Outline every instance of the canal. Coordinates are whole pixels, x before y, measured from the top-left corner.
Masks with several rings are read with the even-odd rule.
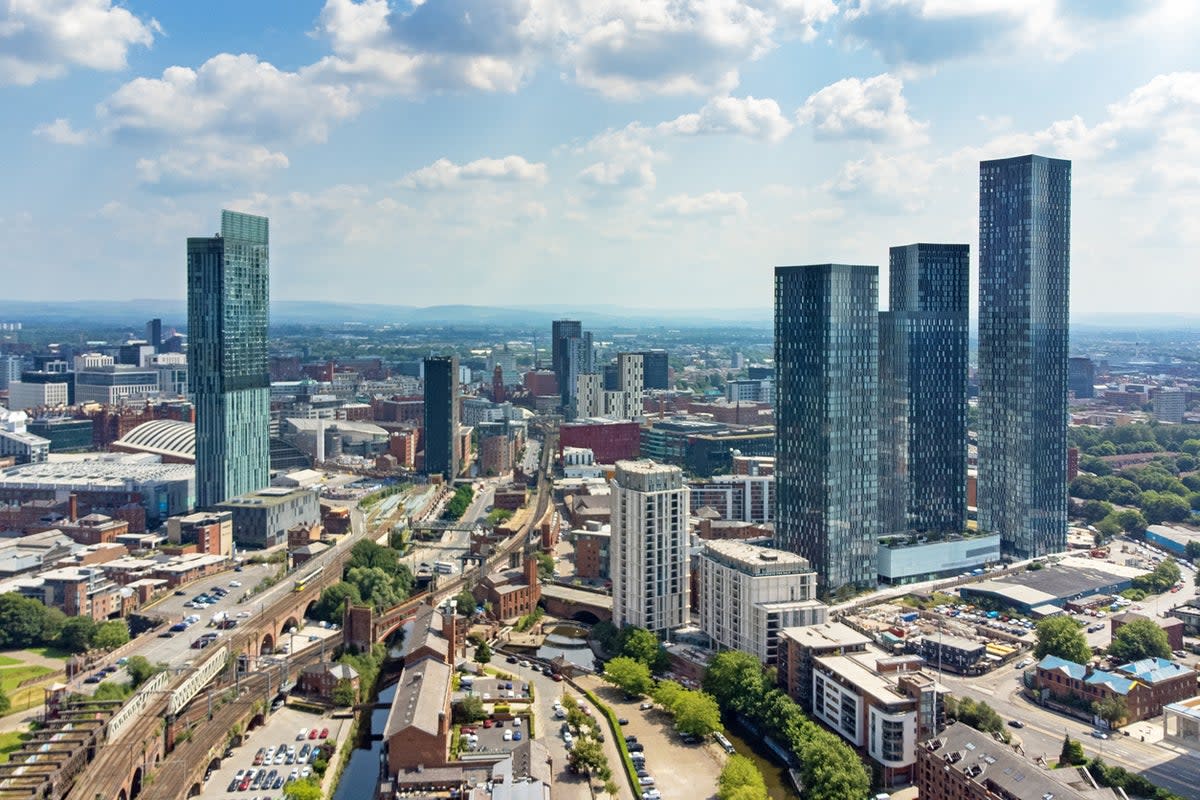
[[[763,775],[770,800],[798,800],[801,796],[793,787],[787,770],[760,739],[748,730],[734,722],[724,732],[738,754],[745,756],[751,760]]]
[[[383,741],[371,741],[371,731],[384,731],[390,708],[373,709],[368,720],[365,711],[360,719],[357,741],[333,795],[333,800],[360,800],[374,796],[379,776],[380,758]],[[379,692],[377,700],[390,705],[398,686],[394,682]]]
[[[573,663],[588,669],[593,669],[594,655],[587,641],[588,629],[575,625],[560,623],[551,628],[542,645],[536,652],[537,657],[548,661],[560,656]]]

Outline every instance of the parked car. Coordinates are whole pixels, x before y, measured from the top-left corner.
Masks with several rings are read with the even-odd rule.
[[[644,711],[649,710],[653,708],[653,703],[648,701],[640,703],[639,709]]]
[[[622,726],[629,724],[629,720],[625,718],[619,718],[618,720],[618,724]]]

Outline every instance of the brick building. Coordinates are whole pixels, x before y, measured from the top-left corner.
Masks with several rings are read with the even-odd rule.
[[[616,421],[600,419],[561,424],[559,431],[560,457],[562,448],[571,447],[587,448],[593,451],[595,462],[603,464],[614,464],[619,460],[635,459],[639,456],[641,444],[641,429],[638,423],[630,421]]]
[[[168,519],[167,524],[168,541],[176,545],[193,546],[192,552],[211,554],[228,555],[232,553],[233,531],[233,517],[231,511],[221,512],[201,512]]]
[[[348,681],[353,687],[357,695],[360,682],[358,672],[348,665],[335,662],[325,661],[306,667],[301,673],[298,680],[298,688],[300,692],[318,697],[327,701],[332,700],[333,690],[343,681]]]
[[[1111,671],[1099,670],[1052,656],[1047,656],[1036,666],[1035,687],[1045,699],[1089,709],[1092,703],[1118,696],[1124,703],[1127,711],[1127,722],[1144,720],[1161,714],[1163,706],[1184,700],[1197,694],[1197,677],[1195,671],[1164,659],[1145,659],[1116,667]]]
[[[514,619],[531,613],[540,599],[541,593],[537,560],[529,557],[521,568],[488,574],[476,587],[474,593],[477,601],[490,603],[493,617],[503,620]]]
[[[1148,620],[1153,622],[1164,630],[1171,650],[1181,650],[1184,646],[1184,624],[1181,620],[1174,618],[1155,619],[1132,612],[1126,612],[1110,616],[1111,632],[1114,637],[1118,630],[1124,625],[1137,620]]]
[[[607,579],[609,575],[609,549],[611,541],[611,528],[608,524],[591,523],[585,528],[572,531],[575,551],[576,575],[581,578],[594,579]]]

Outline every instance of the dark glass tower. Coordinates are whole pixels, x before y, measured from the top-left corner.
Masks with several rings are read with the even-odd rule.
[[[966,490],[967,450],[966,409],[968,358],[969,245],[962,244],[920,244],[890,248],[889,311],[880,314],[880,531],[883,535],[911,531],[958,534],[966,528]]]
[[[980,163],[979,323],[980,408],[978,500],[980,530],[1000,533],[1003,553],[1015,558],[1028,558],[1066,549],[1067,523],[1066,439],[1071,170],[1071,162],[1032,155]]]
[[[823,593],[831,594],[843,585],[874,586],[876,582],[878,475],[878,267],[825,264],[775,268],[775,298],[777,546],[808,558],[818,574]]]
[[[196,406],[196,495],[199,508],[210,508],[226,499],[267,486],[269,479],[269,377],[267,347],[269,299],[269,227],[267,218],[223,210],[220,235],[187,239],[188,299],[188,383]]]
[[[454,479],[459,473],[459,455],[456,441],[459,427],[459,364],[456,356],[432,357],[424,359],[424,421],[425,473],[430,474],[439,473],[449,479]]]
[[[668,389],[669,372],[668,355],[667,350],[650,350],[642,352],[644,368],[644,388],[648,390],[655,389]]]
[[[574,392],[568,392],[566,381],[567,373],[567,363],[568,339],[580,339],[582,335],[582,325],[579,320],[552,320],[551,351],[551,368],[554,372],[558,381],[562,403],[565,407]]]

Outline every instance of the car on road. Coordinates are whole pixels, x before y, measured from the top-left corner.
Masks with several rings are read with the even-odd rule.
[[[1108,734],[1102,731],[1098,730],[1091,730],[1091,736],[1095,738],[1105,740],[1109,738]]]
[[[1025,727],[1025,723],[1020,720],[1016,719],[1010,719],[1007,724],[1011,727],[1018,729]]]

